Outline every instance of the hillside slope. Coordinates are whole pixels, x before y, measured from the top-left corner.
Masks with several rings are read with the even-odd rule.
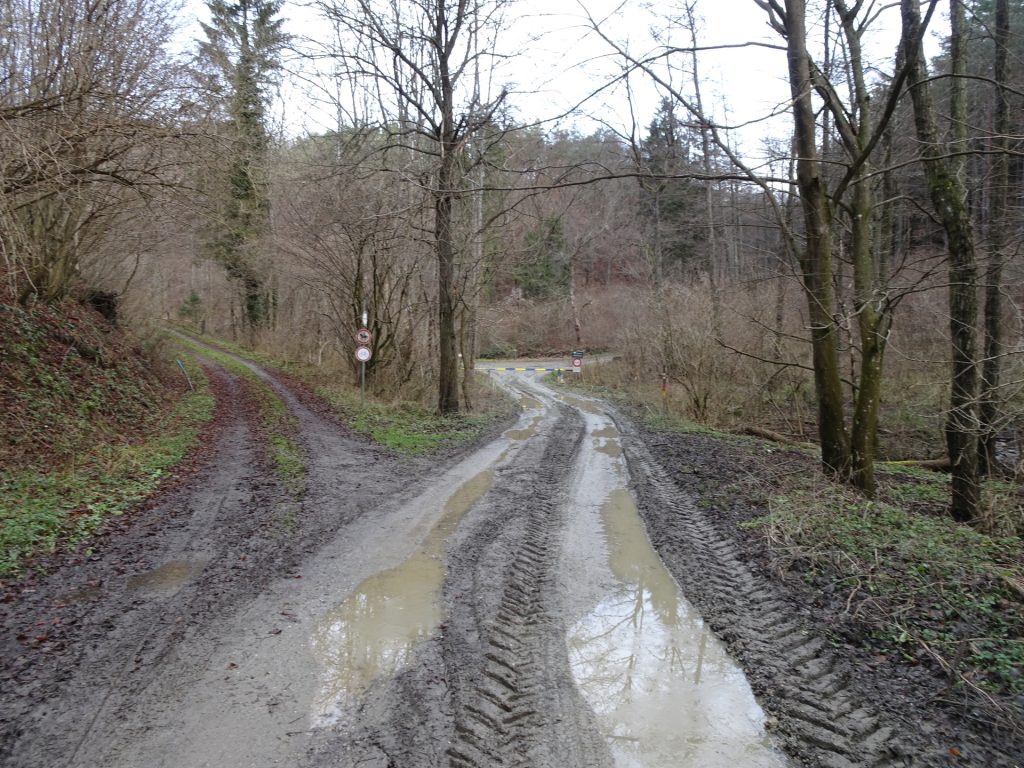
[[[70,300],[56,306],[21,307],[7,294],[0,294],[0,411],[4,414],[0,453],[0,577],[19,571],[26,557],[84,537],[110,515],[122,513],[158,487],[168,471],[195,444],[200,426],[212,416],[213,398],[201,388],[192,392],[166,349],[145,348],[140,340],[108,321],[86,304]],[[195,368],[193,378],[203,383],[202,372]]]

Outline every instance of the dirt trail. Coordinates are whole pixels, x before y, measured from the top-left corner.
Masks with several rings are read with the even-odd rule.
[[[177,710],[192,706],[181,682],[207,673],[225,645],[219,631],[227,619],[277,582],[295,583],[305,560],[346,525],[375,508],[382,496],[393,495],[410,486],[428,469],[424,464],[400,461],[354,438],[337,424],[314,413],[279,384],[300,424],[302,442],[310,456],[307,493],[299,505],[276,481],[259,441],[254,406],[245,382],[215,366],[207,368],[218,396],[220,428],[204,469],[156,505],[112,527],[112,531],[93,542],[90,550],[56,560],[54,570],[43,579],[31,579],[9,590],[3,603],[0,684],[0,764],[7,766],[112,766],[111,748],[136,741]],[[177,764],[171,749],[166,763],[146,758],[137,765]],[[290,616],[277,614],[277,623],[291,623]],[[233,669],[229,660],[217,673]]]
[[[95,544],[95,554],[71,557],[51,574],[8,595],[4,605],[0,697],[0,765],[14,767],[180,768],[262,766],[452,766],[729,767],[942,765],[940,744],[894,707],[880,706],[764,575],[749,566],[731,541],[650,455],[644,435],[600,402],[553,392],[529,374],[502,378],[523,413],[504,434],[466,454],[441,461],[402,461],[351,436],[287,381],[249,364],[277,392],[294,415],[307,461],[306,491],[298,503],[273,480],[262,453],[245,383],[220,369],[210,368],[222,405],[222,427],[206,468],[187,485]],[[733,663],[708,626],[724,638],[748,677]],[[769,723],[792,757],[786,757],[764,731]]]
[[[89,552],[68,559],[42,581],[29,580],[5,601],[3,616],[3,687],[0,750],[5,765],[52,766],[88,764],[89,742],[105,732],[105,721],[131,705],[132,699],[152,681],[152,673],[191,629],[212,617],[218,606],[250,591],[284,553],[266,541],[275,537],[274,508],[285,498],[264,464],[255,440],[244,387],[239,381],[217,369],[208,371],[223,409],[218,418],[224,423],[211,454],[215,459],[188,485],[136,518],[128,528],[100,538]]]
[[[699,652],[687,653],[678,615],[661,623],[653,615],[667,604],[677,614],[685,611],[676,599],[678,587],[660,567],[631,505],[601,518],[613,498],[630,497],[624,457],[612,420],[597,401],[563,397],[524,377],[505,380],[524,408],[524,418],[493,445],[508,446],[495,461],[492,480],[448,540],[448,572],[443,591],[444,625],[420,643],[413,662],[392,679],[382,679],[337,722],[333,732],[320,734],[312,765],[447,765],[457,768],[492,766],[703,766],[785,766],[786,759],[764,738],[764,721],[741,674],[705,634]],[[622,603],[622,581],[638,578],[626,586],[625,612],[602,624]],[[623,539],[639,542],[641,547],[620,547]],[[652,595],[653,582],[668,590]],[[646,545],[647,558],[632,557]],[[631,637],[619,644],[623,627]]]

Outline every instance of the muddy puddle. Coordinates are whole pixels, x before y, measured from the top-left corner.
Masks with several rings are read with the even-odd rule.
[[[543,420],[543,415],[534,416],[532,423],[526,427],[515,429],[509,429],[504,433],[504,437],[516,441],[522,441],[527,440],[532,437],[537,433],[538,426]]]
[[[495,470],[488,468],[465,482],[445,503],[442,516],[429,532],[420,549],[398,566],[371,576],[361,583],[346,600],[322,618],[313,635],[312,648],[323,669],[320,688],[314,703],[314,722],[321,727],[339,720],[346,707],[376,679],[391,676],[411,661],[417,645],[431,635],[443,619],[440,596],[444,573],[444,544],[464,515],[491,487]]]
[[[153,570],[133,576],[128,579],[127,585],[128,591],[169,596],[175,594],[186,584],[198,576],[207,563],[206,559],[192,561],[171,561]]]
[[[607,550],[607,565],[616,580],[608,594],[568,631],[568,644],[573,674],[586,700],[593,708],[618,766],[728,768],[738,765],[748,768],[781,768],[787,764],[768,741],[764,731],[764,717],[742,673],[684,598],[651,546],[628,490],[614,490],[600,510],[601,527]]]
[[[603,409],[598,402],[571,395],[566,394],[557,397],[562,401],[588,414],[598,415],[603,414]]]
[[[565,577],[572,609],[567,639],[573,677],[591,709],[619,768],[734,768],[785,768],[787,759],[770,743],[764,729],[764,716],[744,676],[688,602],[652,547],[629,490],[629,476],[617,428],[597,402],[565,396],[563,400],[584,411],[589,433],[578,461],[572,488],[573,519],[565,535],[570,558]]]

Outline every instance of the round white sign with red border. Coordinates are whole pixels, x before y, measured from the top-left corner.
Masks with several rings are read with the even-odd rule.
[[[580,368],[582,365],[582,358],[572,358],[572,366],[575,368]]]
[[[368,345],[372,339],[372,335],[368,328],[360,328],[356,333],[354,338],[359,345]]]
[[[372,352],[368,346],[358,346],[355,351],[355,357],[357,361],[365,363],[369,361],[372,357]]]

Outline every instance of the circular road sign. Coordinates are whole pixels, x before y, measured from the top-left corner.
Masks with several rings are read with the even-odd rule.
[[[372,333],[365,327],[358,330],[355,335],[355,339],[359,345],[366,345],[370,343],[372,339]]]
[[[372,356],[372,352],[368,346],[358,346],[355,351],[355,357],[357,361],[364,363],[369,361]]]
[[[574,357],[572,360],[572,366],[575,368],[580,368],[582,365],[582,358],[578,357]]]

